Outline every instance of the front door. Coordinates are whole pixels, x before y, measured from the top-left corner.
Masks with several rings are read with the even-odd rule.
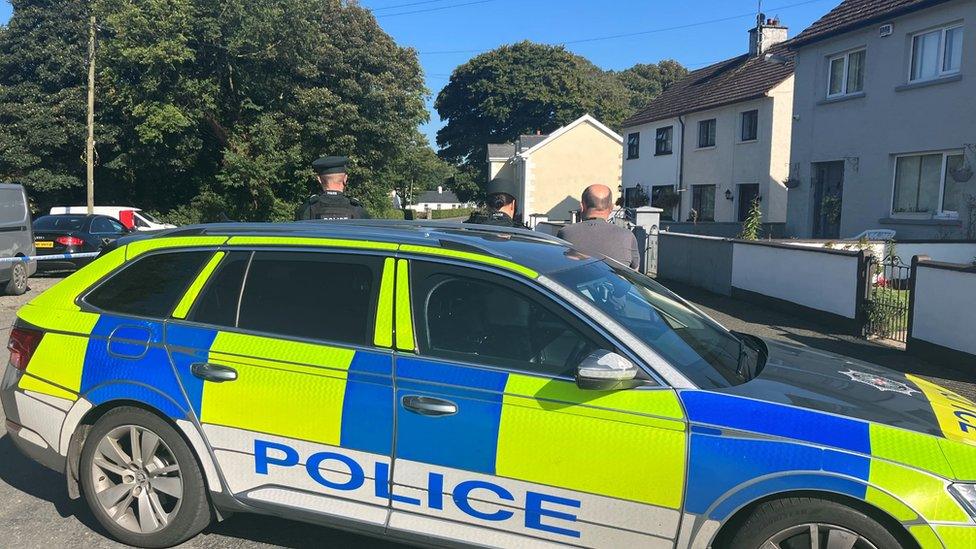
[[[743,184],[738,186],[738,214],[737,219],[740,223],[746,221],[752,208],[754,202],[759,196],[759,184]]]
[[[352,518],[362,523],[384,526],[388,515],[393,433],[393,405],[390,303],[380,299],[383,294],[392,300],[392,278],[384,275],[383,257],[312,252],[257,251],[230,251],[193,285],[167,327],[167,341],[175,367],[231,493],[255,506],[285,506],[320,515]]]
[[[813,184],[814,204],[813,237],[821,239],[839,239],[841,223],[844,174],[844,161],[839,161],[813,163]]]
[[[594,349],[616,349],[610,341],[545,294],[500,274],[424,261],[410,261],[411,300],[398,295],[398,315],[412,302],[416,351],[396,354],[395,371],[397,392],[395,460],[390,528],[493,545],[520,546],[532,541],[547,540],[584,546],[672,547],[678,529],[685,471],[685,422],[674,392],[661,387],[612,392],[583,391],[572,380],[576,364]]]

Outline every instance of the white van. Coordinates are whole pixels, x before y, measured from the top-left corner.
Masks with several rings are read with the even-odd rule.
[[[127,228],[142,231],[149,231],[175,228],[175,225],[164,223],[138,208],[130,207],[106,206],[95,206],[93,214],[109,216],[119,220]],[[73,206],[71,207],[52,207],[49,213],[53,215],[60,214],[88,214],[87,206]]]
[[[0,259],[24,258],[24,260],[0,262],[0,291],[12,295],[24,294],[28,288],[27,279],[37,270],[37,261],[25,259],[32,256],[35,252],[30,212],[24,188],[18,184],[0,184]]]

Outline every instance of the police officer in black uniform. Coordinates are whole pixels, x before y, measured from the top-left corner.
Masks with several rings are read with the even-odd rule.
[[[358,201],[344,195],[345,186],[347,179],[346,169],[349,158],[341,156],[329,156],[315,160],[312,165],[322,189],[322,193],[311,196],[301,207],[296,214],[296,220],[313,220],[368,219],[369,215]]]
[[[517,186],[514,181],[496,177],[489,182],[486,188],[486,203],[487,209],[473,212],[465,223],[479,224],[521,228],[523,225],[514,220],[516,209],[516,198],[518,191]]]

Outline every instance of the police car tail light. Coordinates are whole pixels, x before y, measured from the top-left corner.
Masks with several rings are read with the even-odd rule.
[[[10,364],[15,368],[22,371],[26,369],[33,355],[40,343],[43,337],[43,333],[38,331],[14,327],[11,332],[8,344],[8,348],[10,352]]]
[[[55,239],[56,242],[62,245],[67,246],[80,246],[84,244],[84,241],[80,238],[69,236],[63,236]]]

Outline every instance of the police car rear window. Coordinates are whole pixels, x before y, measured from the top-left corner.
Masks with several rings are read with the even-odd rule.
[[[149,255],[135,261],[97,287],[84,298],[85,302],[104,311],[141,316],[159,318],[168,316],[213,252],[209,251],[192,251]]]

